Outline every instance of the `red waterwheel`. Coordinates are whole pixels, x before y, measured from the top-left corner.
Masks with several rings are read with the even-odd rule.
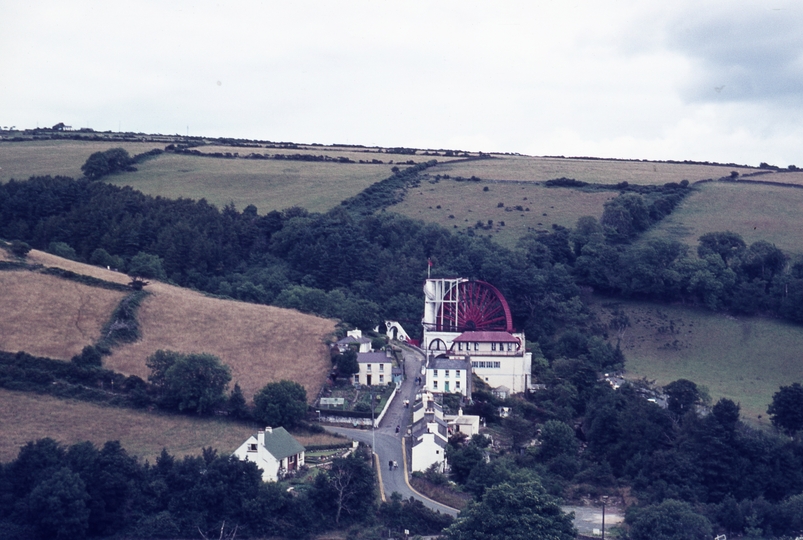
[[[449,290],[442,304],[442,330],[451,331],[513,331],[512,319],[509,306],[501,292],[490,284],[482,281],[464,281]]]

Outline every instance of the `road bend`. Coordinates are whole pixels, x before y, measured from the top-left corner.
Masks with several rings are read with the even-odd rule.
[[[403,349],[405,377],[399,390],[399,395],[394,399],[379,426],[373,433],[370,429],[359,429],[331,426],[326,426],[326,429],[370,446],[375,438],[375,449],[379,462],[379,475],[383,493],[383,499],[388,499],[393,492],[397,492],[405,499],[412,497],[420,501],[428,508],[454,517],[458,514],[458,510],[439,503],[426,497],[411,489],[407,480],[408,466],[406,458],[403,454],[402,439],[411,423],[412,406],[415,402],[415,395],[421,387],[414,382],[419,375],[424,355],[406,347]],[[405,399],[410,403],[409,407],[404,406]],[[397,463],[397,468],[390,464]],[[398,425],[399,433],[395,432]]]

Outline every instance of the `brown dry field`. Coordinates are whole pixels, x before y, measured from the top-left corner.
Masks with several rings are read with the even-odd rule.
[[[164,447],[172,456],[199,455],[204,447],[213,447],[223,454],[233,452],[247,437],[255,432],[257,428],[218,419],[198,418],[107,407],[79,401],[58,399],[51,396],[11,391],[0,389],[0,424],[2,431],[0,438],[0,462],[8,462],[16,457],[20,447],[29,441],[50,437],[64,444],[73,444],[87,440],[99,446],[109,440],[118,440],[130,454],[153,463]],[[304,445],[340,442],[338,438],[328,435],[293,434]]]
[[[125,293],[87,286],[55,277],[25,270],[0,272],[0,289],[4,305],[0,313],[0,350],[13,352],[22,351],[34,355],[66,360],[81,352],[82,348],[97,341],[103,326]]]
[[[142,332],[142,340],[116,348],[111,356],[104,358],[104,366],[126,374],[147,378],[146,358],[161,348],[186,353],[209,353],[217,356],[232,369],[232,385],[239,383],[247,399],[269,382],[288,379],[304,385],[311,403],[325,381],[331,366],[324,340],[334,329],[334,321],[275,307],[207,297],[197,292],[155,282],[146,288],[151,294],[142,302],[138,318]],[[67,360],[94,340],[123,294],[29,272],[0,272],[2,289],[25,288],[17,297],[22,297],[26,292],[39,294],[33,307],[20,298],[14,308],[0,313],[2,350],[21,351]],[[31,262],[54,266],[118,283],[127,283],[130,279],[122,274],[60,258],[33,250],[28,258]],[[48,322],[50,337],[43,339],[41,332],[30,332],[37,320],[53,321],[56,311],[61,319],[56,323]],[[93,298],[108,298],[108,294],[114,295],[103,308],[89,309],[98,301]],[[30,278],[48,278],[55,281],[36,281],[32,285],[16,283]],[[79,339],[74,329],[79,319],[85,330]]]
[[[156,148],[164,148],[164,144],[154,143],[135,143],[110,140],[105,141],[43,140],[41,141],[7,142],[0,143],[0,182],[6,182],[11,179],[26,180],[31,176],[48,175],[54,176],[60,175],[78,178],[83,176],[80,168],[92,153],[119,147],[126,149],[132,156]]]
[[[475,176],[484,180],[537,181],[566,177],[591,183],[614,184],[624,181],[635,184],[645,184],[660,185],[670,182],[679,182],[686,179],[693,183],[698,180],[728,176],[733,167],[713,165],[677,164],[672,163],[556,158],[503,155],[495,154],[494,159],[480,160],[439,165],[427,170],[429,174],[444,174],[467,177]],[[737,168],[738,172],[743,175],[760,169]],[[762,175],[755,179],[768,180],[770,175]]]

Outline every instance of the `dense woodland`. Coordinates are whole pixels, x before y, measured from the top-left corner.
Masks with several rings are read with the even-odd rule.
[[[739,423],[739,405],[725,399],[703,410],[704,396],[693,382],[681,380],[666,387],[670,405],[666,410],[646,400],[643,388],[629,383],[615,391],[598,374],[622,367],[626,359],[606,338],[629,323],[622,313],[611,326],[602,324],[586,306],[589,293],[704,306],[715,311],[770,315],[803,324],[803,261],[790,261],[782,251],[765,241],[748,245],[735,233],[714,231],[701,237],[696,252],[675,241],[638,241],[639,235],[665,216],[693,189],[687,182],[650,188],[620,184],[618,196],[606,204],[601,218],[581,217],[574,229],[555,227],[548,233],[526,235],[512,251],[481,237],[460,234],[384,211],[427,175],[433,161],[401,170],[323,215],[296,208],[260,215],[255,207],[218,209],[204,201],[166,200],[94,180],[44,177],[0,185],[0,236],[82,261],[250,302],[267,303],[337,318],[367,330],[386,317],[399,320],[415,333],[421,319],[421,288],[429,258],[434,276],[464,276],[488,281],[500,289],[510,303],[516,327],[525,331],[534,355],[534,376],[546,389],[502,402],[480,388],[470,409],[508,433],[512,444],[506,454],[486,463],[487,446],[481,439],[453,439],[450,444],[451,479],[477,499],[471,514],[491,511],[483,498],[488,491],[501,498],[501,485],[531,486],[536,497],[630,493],[640,504],[628,513],[629,537],[639,540],[666,528],[663,538],[679,538],[669,530],[679,522],[694,533],[682,538],[706,538],[715,531],[764,537],[799,534],[803,526],[803,447],[797,439],[755,431]],[[3,467],[4,518],[24,528],[27,509],[8,500],[29,500],[42,480],[17,479],[13,463]],[[771,415],[775,425],[793,435],[799,430],[793,412],[803,408],[803,398],[786,388]],[[242,467],[212,455],[181,462],[164,457],[174,467]],[[131,464],[170,501],[174,488],[165,489],[159,462],[152,467]],[[289,504],[308,528],[300,536],[314,531],[312,510],[275,493],[277,502],[248,504]],[[60,481],[74,484],[79,471],[68,464],[56,464]],[[190,534],[167,501],[152,513],[171,512],[169,526]],[[202,526],[215,527],[229,515],[211,510]],[[514,415],[501,420],[495,412],[500,405],[512,406]],[[87,535],[109,535],[110,529],[87,524]],[[281,525],[261,524],[251,534],[267,534]],[[589,189],[565,180],[552,189]],[[530,448],[525,444],[537,435],[542,445]],[[470,538],[454,526],[451,537]],[[273,487],[254,488],[254,493],[270,493]],[[428,478],[435,483],[445,480],[432,473]],[[62,450],[65,459],[78,450]]]

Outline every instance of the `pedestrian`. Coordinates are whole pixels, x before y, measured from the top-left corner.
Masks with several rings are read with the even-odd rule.
[[[396,428],[396,433],[398,434],[400,431],[400,425],[397,425]]]
[[[394,460],[393,463],[393,468],[394,470],[398,469],[398,465],[397,461]]]
[[[389,463],[389,470],[393,470],[394,461],[392,460],[390,460]]]

